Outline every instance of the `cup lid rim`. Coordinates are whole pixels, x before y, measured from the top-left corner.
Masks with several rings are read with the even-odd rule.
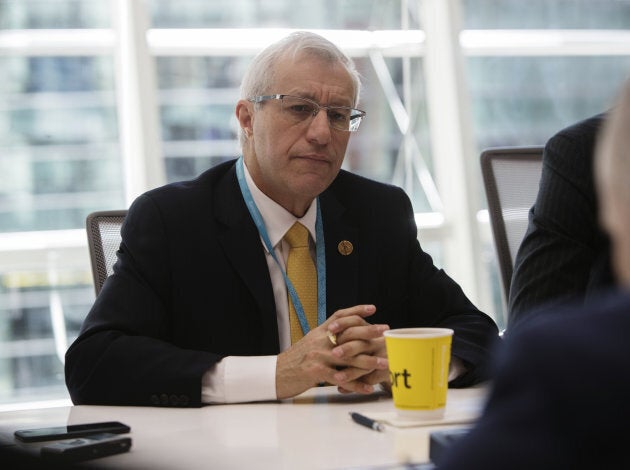
[[[388,337],[403,338],[414,338],[417,336],[410,336],[416,334],[420,337],[433,337],[452,336],[455,330],[448,328],[420,327],[415,327],[413,328],[398,328],[384,331],[384,336]]]

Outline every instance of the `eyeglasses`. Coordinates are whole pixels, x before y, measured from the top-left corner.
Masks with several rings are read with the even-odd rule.
[[[281,111],[283,115],[295,122],[304,122],[308,121],[317,115],[322,108],[326,111],[327,116],[330,127],[342,131],[353,132],[357,131],[363,118],[366,114],[364,111],[345,106],[327,106],[321,105],[310,99],[296,96],[281,94],[274,94],[254,97],[249,99],[250,102],[259,103],[270,100],[280,100],[281,104]]]

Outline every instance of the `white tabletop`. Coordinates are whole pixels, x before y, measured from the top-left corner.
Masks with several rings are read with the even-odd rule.
[[[339,394],[334,387],[321,387],[307,392],[293,399],[276,402],[208,406],[201,408],[185,408],[77,406],[0,413],[0,439],[3,444],[12,443],[37,449],[38,444],[24,444],[14,440],[13,432],[18,429],[102,421],[121,421],[131,427],[132,448],[130,452],[93,460],[101,468],[150,469],[244,469],[341,469],[428,461],[429,433],[446,425],[405,428],[386,426],[385,432],[378,432],[354,423],[349,416],[349,411],[383,414],[394,410],[392,400],[384,394],[365,396]],[[448,390],[447,413],[452,409],[480,410],[486,393],[484,388]]]

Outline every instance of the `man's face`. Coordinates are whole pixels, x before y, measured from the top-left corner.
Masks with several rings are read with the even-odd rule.
[[[301,216],[312,200],[327,188],[335,178],[342,164],[351,133],[330,128],[325,110],[321,110],[315,117],[304,122],[294,122],[281,112],[281,102],[277,100],[268,100],[255,107],[253,103],[241,100],[237,108],[237,115],[243,128],[249,135],[243,148],[245,162],[256,184],[265,194],[296,215]],[[309,98],[323,105],[353,106],[354,89],[351,77],[341,64],[328,62],[314,56],[302,54],[293,59],[284,57],[277,65],[273,86],[265,94],[286,94]]]

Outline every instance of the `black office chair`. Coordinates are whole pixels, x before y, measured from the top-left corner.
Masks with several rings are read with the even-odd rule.
[[[100,211],[89,214],[86,220],[86,227],[91,264],[96,296],[99,293],[106,279],[113,271],[113,265],[117,258],[116,253],[119,248],[121,239],[120,229],[127,213],[127,210],[114,210],[110,211]]]
[[[504,300],[507,303],[515,258],[519,247],[524,237],[528,223],[528,214],[537,197],[542,169],[542,162],[543,146],[533,146],[531,147],[515,147],[493,148],[483,151],[481,155],[481,166],[483,179],[488,205],[488,209],[501,276],[503,288]]]

